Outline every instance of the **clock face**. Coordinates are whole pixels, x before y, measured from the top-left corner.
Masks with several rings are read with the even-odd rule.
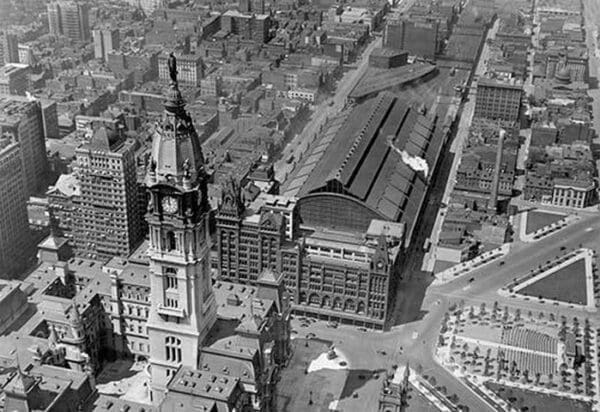
[[[178,208],[178,204],[177,199],[173,197],[168,196],[162,199],[162,207],[164,212],[167,213],[172,214],[177,212]]]

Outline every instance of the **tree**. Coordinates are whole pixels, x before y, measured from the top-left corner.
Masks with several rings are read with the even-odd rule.
[[[550,313],[549,318],[551,322],[555,322],[555,317],[553,313]]]
[[[559,369],[562,376],[565,376],[567,371],[568,367],[566,363],[562,362],[560,365]]]
[[[522,383],[528,383],[529,372],[528,370],[524,370],[522,373]]]
[[[520,321],[521,317],[521,310],[519,309],[517,309],[515,313],[515,322],[516,322]]]
[[[553,378],[554,378],[552,373],[549,373],[547,377],[547,381],[546,384],[547,388],[552,388],[553,386]]]
[[[541,377],[541,375],[538,371],[535,375],[535,385],[539,385]]]
[[[540,321],[544,319],[544,313],[540,311],[539,314],[538,318]]]
[[[567,329],[566,325],[561,325],[558,332],[558,339],[564,342],[566,339]]]
[[[495,301],[493,305],[493,312],[496,312],[498,309],[499,305],[497,301]]]
[[[482,302],[480,306],[480,314],[481,316],[485,315],[486,306],[484,302]]]
[[[509,314],[508,306],[505,306],[504,309],[504,311],[502,319],[505,324],[508,320]]]
[[[504,352],[503,350],[499,350],[497,356],[498,364],[498,368],[499,370],[503,370],[504,368]]]
[[[566,390],[566,386],[567,380],[566,375],[562,375],[561,377],[560,384],[561,390],[564,391]]]

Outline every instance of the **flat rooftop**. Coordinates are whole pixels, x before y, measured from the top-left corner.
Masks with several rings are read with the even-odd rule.
[[[0,124],[13,125],[19,122],[29,108],[35,103],[25,97],[11,95],[9,96],[5,95],[0,97]]]
[[[221,401],[226,401],[230,398],[239,382],[239,378],[213,372],[198,370],[187,367],[181,367],[168,385],[168,390],[208,398],[215,399]]]
[[[217,314],[220,319],[240,320],[257,316],[263,318],[270,310],[274,302],[270,300],[256,298],[257,287],[245,285],[222,281],[217,281],[213,286],[214,293],[217,306]]]

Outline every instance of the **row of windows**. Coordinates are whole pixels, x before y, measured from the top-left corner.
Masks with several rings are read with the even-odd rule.
[[[165,339],[165,359],[168,361],[180,363],[182,358],[181,341],[179,338],[172,336],[167,336]]]

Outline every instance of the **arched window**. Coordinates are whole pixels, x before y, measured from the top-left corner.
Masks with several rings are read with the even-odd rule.
[[[165,339],[165,356],[167,361],[175,362],[180,363],[182,355],[181,354],[181,340],[173,336],[167,336]]]
[[[172,231],[168,231],[166,234],[166,250],[168,251],[172,251],[176,249],[176,240],[175,235]]]
[[[357,308],[357,312],[360,314],[364,315],[365,313],[365,306],[364,302],[360,301],[359,302]]]

